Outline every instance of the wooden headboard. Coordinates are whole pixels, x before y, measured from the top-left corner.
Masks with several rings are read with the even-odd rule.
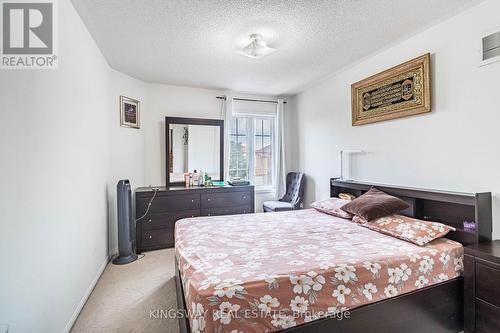
[[[454,227],[458,230],[449,233],[446,237],[459,242],[465,246],[477,243],[483,241],[491,240],[492,236],[492,204],[490,192],[480,193],[463,193],[412,188],[352,181],[345,181],[333,178],[331,179],[330,194],[331,197],[337,197],[339,193],[346,192],[358,196],[366,192],[373,186],[391,195],[398,197],[407,202],[410,206],[407,210],[403,211],[402,214],[424,220],[429,220],[443,223]],[[463,220],[476,222],[476,230],[463,229]]]

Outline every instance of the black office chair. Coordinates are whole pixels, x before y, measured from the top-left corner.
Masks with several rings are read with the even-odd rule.
[[[303,199],[304,195],[305,179],[305,174],[298,172],[291,172],[287,174],[286,183],[286,194],[278,201],[267,201],[263,203],[263,208],[264,212],[269,212],[286,211],[300,209]]]

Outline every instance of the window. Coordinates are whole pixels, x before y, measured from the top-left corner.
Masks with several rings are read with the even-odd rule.
[[[230,152],[229,174],[230,178],[239,177],[244,179],[248,179],[248,169],[247,146],[248,148],[247,139],[247,120],[244,118],[233,118],[233,121],[231,129]]]
[[[256,118],[254,121],[254,137],[255,141],[254,158],[255,165],[254,166],[255,170],[254,175],[254,184],[257,186],[273,186],[273,137],[272,133],[273,123],[273,119],[264,119]]]
[[[232,120],[230,143],[230,150],[229,173],[230,178],[235,177],[239,177],[250,180],[257,188],[272,190],[275,186],[276,160],[275,147],[275,115],[265,115],[235,114]]]

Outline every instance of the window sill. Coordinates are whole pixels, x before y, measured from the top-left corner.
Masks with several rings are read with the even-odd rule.
[[[255,193],[261,194],[274,193],[276,192],[276,189],[271,187],[255,187]]]

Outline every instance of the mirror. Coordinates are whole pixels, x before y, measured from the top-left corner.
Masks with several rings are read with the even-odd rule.
[[[223,120],[180,118],[166,117],[166,124],[167,162],[167,185],[185,185],[184,174],[195,170],[205,172],[214,181],[223,180]]]

